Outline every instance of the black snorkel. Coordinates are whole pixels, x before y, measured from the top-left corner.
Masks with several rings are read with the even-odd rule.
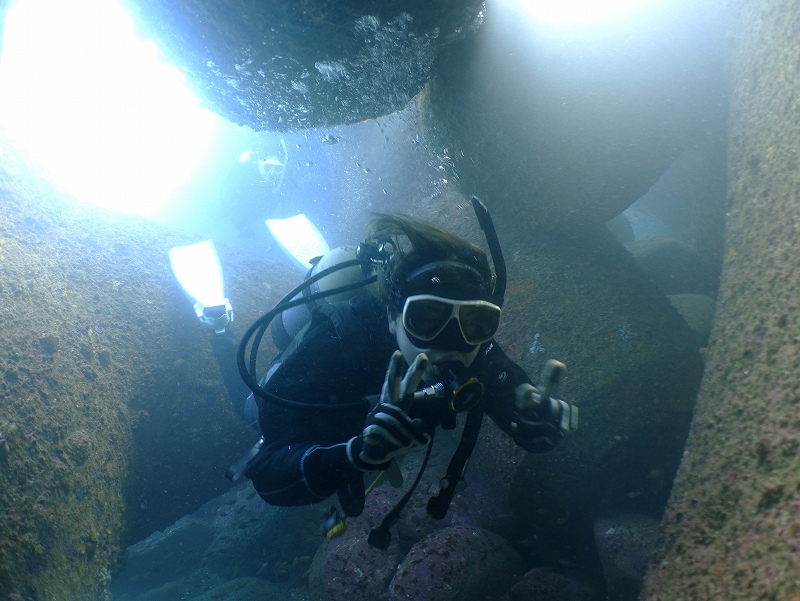
[[[487,241],[494,269],[496,279],[493,294],[493,298],[492,302],[501,307],[503,306],[507,280],[507,272],[503,254],[495,228],[487,207],[474,194],[470,199],[477,219]]]

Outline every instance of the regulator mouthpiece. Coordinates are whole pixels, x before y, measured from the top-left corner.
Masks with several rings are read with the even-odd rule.
[[[449,408],[456,413],[469,411],[479,403],[483,394],[484,386],[476,377],[470,376],[465,365],[457,361],[450,361],[433,365],[433,371],[444,387],[450,394]]]

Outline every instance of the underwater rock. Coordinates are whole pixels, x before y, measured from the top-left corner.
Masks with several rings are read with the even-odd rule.
[[[230,121],[259,130],[291,131],[353,123],[388,114],[405,106],[430,77],[439,48],[467,34],[480,23],[481,1],[467,0],[430,2],[423,0],[322,0],[314,2],[235,0],[221,4],[213,0],[195,0],[189,3],[154,0],[126,0],[144,37],[155,39],[166,58],[183,72],[194,92],[206,105]]]
[[[323,543],[315,557],[309,575],[310,588],[317,598],[327,601],[383,598],[403,556],[403,551],[412,548],[426,549],[430,546],[439,548],[444,533],[459,528],[484,532],[482,528],[493,524],[500,512],[508,512],[507,504],[476,474],[470,475],[468,488],[456,495],[447,515],[439,521],[428,516],[425,507],[429,498],[438,488],[438,483],[445,471],[457,441],[452,433],[440,432],[428,466],[415,493],[402,513],[396,526],[391,529],[392,538],[388,551],[381,551],[366,544],[370,531],[378,525],[395,505],[417,473],[422,457],[421,452],[405,457],[401,467],[406,483],[401,489],[394,489],[385,482],[373,490],[367,498],[364,513],[360,516],[348,519],[348,530],[339,537]],[[452,587],[447,583],[433,581],[429,582],[430,594],[447,597]],[[365,584],[364,579],[371,572],[377,581]]]
[[[680,294],[668,296],[669,301],[678,311],[687,323],[696,333],[699,347],[703,347],[707,344],[711,331],[714,314],[716,307],[716,301],[708,296],[696,294]]]
[[[501,601],[600,601],[608,598],[598,595],[588,586],[578,581],[545,569],[535,568],[525,574],[521,580],[513,586],[509,592],[501,598]]]
[[[501,537],[487,530],[462,526],[454,526],[437,531],[412,547],[399,566],[389,586],[388,599],[395,601],[410,599],[417,601],[476,601],[496,596],[509,588],[524,570],[524,563],[518,553]]]
[[[491,526],[497,515],[508,513],[507,500],[497,494],[477,472],[469,474],[466,478],[467,487],[455,496],[446,516],[440,520],[433,519],[428,513],[426,507],[428,500],[439,488],[439,482],[446,472],[446,465],[441,467],[437,466],[429,466],[418,489],[420,493],[413,496],[397,523],[397,533],[404,545],[416,543],[435,532],[447,527],[460,526],[485,528]],[[452,455],[445,453],[448,459]]]
[[[800,400],[800,253],[800,223],[798,216],[800,125],[797,82],[800,75],[800,47],[797,43],[800,6],[795,0],[777,0],[769,2],[734,2],[733,44],[729,70],[731,91],[725,255],[712,333],[706,355],[706,367],[686,448],[663,518],[664,545],[647,575],[642,601],[707,598],[740,601],[799,598],[800,513],[798,404]]]
[[[719,283],[713,275],[716,271],[709,266],[704,258],[691,246],[674,238],[662,237],[654,237],[627,243],[625,247],[633,256],[640,268],[666,295],[685,294],[702,294],[713,297],[717,289]]]
[[[336,539],[324,543],[314,558],[309,575],[309,588],[315,598],[324,601],[365,601],[381,597],[388,585],[397,565],[401,558],[396,543],[386,550],[377,549],[368,544],[366,535],[354,537],[350,536]]]
[[[275,507],[267,505],[248,482],[237,488],[237,495],[231,498],[230,493],[216,513],[214,523],[218,530],[218,535],[205,551],[202,563],[204,567],[226,579],[238,576],[257,576],[271,581],[295,583],[302,579],[309,567],[313,556],[323,539],[319,531],[320,507]]]
[[[691,147],[681,153],[648,192],[625,210],[623,214],[629,221],[637,239],[662,237],[675,238],[692,246],[709,264],[718,266],[714,275],[718,276],[723,251],[726,196],[727,186],[727,166],[726,139],[722,135]]]
[[[0,246],[3,250],[0,288],[8,299],[13,299],[13,319],[6,320],[0,338],[0,438],[4,439],[0,488],[0,599],[102,599],[106,592],[108,568],[118,553],[123,524],[123,486],[132,444],[123,400],[134,393],[124,375],[86,379],[83,369],[86,363],[79,350],[86,339],[86,324],[111,322],[106,339],[115,339],[121,326],[136,331],[123,312],[94,296],[95,288],[92,282],[76,285],[68,276],[78,264],[101,283],[108,275],[96,257],[88,256],[72,244],[91,230],[103,229],[82,219],[83,211],[69,212],[63,197],[42,175],[19,158],[17,150],[0,134]],[[132,361],[123,361],[122,369],[132,369]]]
[[[169,525],[230,486],[221,475],[254,438],[234,414],[221,381],[216,377],[209,386],[200,382],[215,364],[206,332],[170,271],[167,250],[196,240],[140,218],[107,213],[78,204],[48,183],[5,138],[0,137],[0,245],[3,249],[0,288],[14,299],[14,320],[8,320],[0,338],[0,397],[0,429],[7,449],[0,474],[0,541],[0,598],[102,599],[108,572],[124,543],[139,540]],[[220,248],[229,293],[237,308],[237,317],[247,322],[286,292],[280,283],[294,281],[287,267],[276,264],[271,267],[242,253]],[[174,374],[178,357],[186,361],[190,368]],[[113,349],[113,364],[109,355],[95,355],[95,349]],[[120,244],[130,250],[120,255]]]
[[[68,436],[64,445],[64,451],[69,461],[77,465],[83,465],[88,458],[92,447],[92,437],[84,430],[77,430]]]
[[[647,192],[684,148],[698,140],[724,140],[727,115],[724,109],[727,89],[723,72],[724,28],[715,28],[705,12],[715,8],[704,7],[681,20],[673,14],[664,19],[671,24],[662,31],[621,36],[598,51],[578,36],[562,41],[535,34],[521,3],[489,3],[484,24],[476,35],[450,47],[419,99],[419,112],[427,137],[439,153],[451,159],[449,177],[467,198],[474,193],[492,206],[495,216],[521,221],[532,230],[597,225],[615,217]],[[670,93],[664,93],[664,81],[670,81]]]
[[[257,601],[286,599],[286,591],[270,582],[259,578],[243,577],[226,582],[199,596],[192,597],[191,601],[217,601],[221,599],[228,601]]]
[[[314,598],[323,601],[366,601],[383,597],[402,555],[395,536],[387,549],[381,550],[369,545],[367,541],[370,530],[378,525],[392,506],[392,497],[374,492],[369,495],[363,514],[347,520],[349,526],[343,535],[323,542],[314,556],[308,578],[309,588]]]
[[[617,601],[637,601],[651,556],[656,549],[660,535],[659,526],[660,520],[651,516],[632,514],[599,517],[594,526],[595,538],[605,578],[608,598]]]
[[[208,592],[217,584],[247,577],[275,583],[283,593],[301,580],[307,571],[313,554],[322,539],[318,527],[318,507],[284,508],[272,507],[263,502],[248,481],[212,500],[190,515],[182,518],[169,527],[126,549],[122,559],[123,568],[115,575],[111,588],[115,600],[123,601],[130,599],[156,601],[188,598]]]
[[[617,241],[623,244],[635,241],[635,234],[631,224],[624,212],[606,222],[606,226]]]
[[[183,579],[200,564],[204,551],[214,540],[217,534],[210,524],[191,516],[186,516],[162,532],[155,533],[143,541],[126,549],[123,559],[124,568],[112,581],[112,590],[115,599],[136,599],[148,591],[158,589],[169,583]]]
[[[137,350],[133,357],[125,356],[126,347],[120,345],[114,353],[114,370],[106,370],[111,377],[119,370],[122,357],[139,361],[138,370],[127,375],[137,377],[140,385],[128,406],[132,419],[133,442],[140,451],[132,457],[127,521],[129,542],[140,540],[156,530],[162,529],[231,487],[223,475],[230,465],[252,446],[257,434],[234,413],[229,395],[219,374],[206,329],[197,319],[164,259],[168,248],[184,241],[167,243],[169,234],[163,231],[157,234],[162,242],[163,257],[151,256],[148,261],[161,267],[147,276],[160,281],[149,285],[167,292],[161,297],[139,288],[129,291],[162,305],[151,314],[136,316],[141,322],[139,335],[130,340],[135,343],[147,342],[145,349]],[[249,324],[268,306],[273,306],[297,278],[290,266],[267,261],[236,249],[218,245],[218,251],[225,275],[225,288],[236,312],[236,323],[232,326],[234,333],[240,332],[239,324]],[[265,357],[276,351],[269,340],[262,349]],[[133,264],[131,277],[135,277],[142,264]],[[124,260],[130,263],[135,259],[129,256]]]
[[[547,358],[555,358],[567,364],[567,374],[555,394],[580,408],[579,431],[566,436],[551,453],[527,454],[487,419],[470,470],[477,469],[500,490],[508,490],[510,505],[537,535],[546,535],[550,558],[576,564],[594,560],[585,550],[593,545],[593,521],[607,506],[627,511],[657,514],[663,510],[683,449],[703,368],[695,335],[661,291],[639,270],[631,255],[601,226],[569,233],[528,235],[524,229],[500,232],[509,256],[509,281],[498,343],[536,381]],[[535,544],[530,553],[541,552]],[[532,534],[520,533],[526,541]]]
[[[59,344],[58,338],[52,334],[45,334],[39,340],[41,349],[44,354],[49,355],[54,355],[58,352]]]
[[[135,597],[132,601],[174,601],[183,599],[193,601],[250,601],[279,600],[288,599],[288,592],[281,586],[263,579],[245,576],[228,581],[218,580],[212,575],[199,570],[187,579],[169,582],[160,587],[148,591]],[[116,595],[113,601],[117,601]]]

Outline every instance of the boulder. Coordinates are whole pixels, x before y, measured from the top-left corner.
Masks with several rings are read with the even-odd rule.
[[[216,601],[220,599],[228,601],[262,601],[266,599],[277,599],[286,598],[286,591],[272,583],[262,579],[250,577],[241,577],[224,583],[197,597],[192,597],[190,601]]]
[[[559,574],[547,569],[535,568],[525,574],[523,578],[517,583],[512,588],[507,594],[502,597],[501,601],[599,601],[607,598],[579,580]]]
[[[524,563],[516,551],[501,537],[489,531],[473,527],[455,526],[440,530],[422,540],[411,549],[400,564],[389,586],[388,599],[392,601],[410,600],[419,601],[476,601],[497,596],[510,588],[518,576],[524,572]]]
[[[678,311],[697,336],[698,346],[703,347],[707,344],[711,331],[716,304],[715,300],[707,296],[698,294],[680,294],[668,296],[669,301]]]
[[[233,0],[222,4],[209,0],[176,3],[163,0],[125,0],[143,36],[154,39],[167,59],[182,70],[195,93],[213,110],[232,122],[259,130],[288,131],[353,123],[385,115],[404,107],[430,77],[440,47],[468,34],[480,21],[481,1],[429,2],[422,0],[320,1],[304,4],[288,1]]]
[[[702,363],[694,333],[661,292],[637,267],[631,255],[602,227],[561,235],[529,235],[511,230],[501,234],[509,259],[509,281],[502,325],[496,341],[535,379],[548,357],[562,360],[569,369],[556,395],[580,408],[580,426],[576,434],[566,436],[552,453],[529,454],[516,447],[507,435],[488,422],[475,453],[476,465],[499,489],[508,488],[512,507],[540,537],[543,532],[552,542],[553,559],[576,563],[593,560],[584,550],[593,544],[592,523],[606,507],[657,514],[662,510],[681,457],[702,372]],[[531,540],[531,532],[520,531],[521,538]]]
[[[448,162],[450,178],[466,197],[473,193],[491,202],[496,216],[518,220],[530,228],[551,229],[600,224],[616,216],[647,192],[680,153],[694,144],[724,140],[726,88],[722,57],[724,28],[710,26],[705,7],[688,16],[663,15],[657,32],[651,23],[600,44],[577,36],[554,40],[545,33],[534,30],[522,4],[496,3],[489,4],[483,26],[475,36],[451,47],[418,101],[420,116],[428,140]],[[669,94],[664,91],[664,81],[670,81]]]
[[[626,243],[625,247],[631,253],[641,269],[666,295],[687,294],[701,294],[713,297],[718,286],[718,281],[715,275],[716,270],[690,245],[677,239],[666,237],[653,237]]]
[[[235,582],[244,578],[273,583],[273,588],[284,593],[304,579],[314,553],[322,540],[318,527],[320,511],[317,507],[295,508],[270,507],[259,498],[250,483],[243,483],[207,503],[191,514],[183,517],[170,526],[127,548],[121,560],[122,568],[114,577],[111,588],[114,599],[119,601],[134,600],[165,601],[178,598],[191,598],[203,594],[215,595],[213,588],[226,582]]]
[[[800,462],[800,430],[798,425],[800,329],[800,226],[798,208],[800,138],[795,134],[800,128],[796,83],[800,75],[800,47],[797,43],[800,4],[791,0],[778,0],[770,3],[734,2],[733,49],[730,64],[731,98],[725,257],[712,332],[707,351],[705,373],[685,451],[663,519],[664,544],[649,571],[641,598],[646,601],[707,598],[734,601],[760,599],[791,599],[797,597],[800,541],[800,490],[797,485]]]
[[[324,542],[320,547],[314,557],[308,577],[309,589],[314,599],[322,601],[358,601],[379,598],[384,595],[398,564],[403,559],[396,535],[387,549],[381,550],[369,545],[367,539],[370,530],[379,524],[384,515],[392,508],[393,502],[389,496],[370,494],[364,513],[356,518],[349,518],[347,531],[343,535]]]
[[[171,272],[167,255],[170,247],[198,240],[136,217],[114,215],[85,207],[48,183],[4,138],[0,137],[0,289],[10,312],[0,337],[0,394],[5,399],[0,414],[0,541],[0,598],[96,598],[108,586],[109,572],[123,543],[140,540],[189,513],[230,486],[221,473],[251,444],[254,437],[233,412],[210,349],[208,335]],[[221,249],[229,294],[244,324],[284,294],[296,275],[277,263],[271,269],[257,259]]]
[[[638,599],[650,559],[657,548],[660,538],[659,519],[651,516],[636,514],[600,516],[594,525],[595,539],[604,574],[608,598],[617,601],[634,601]]]

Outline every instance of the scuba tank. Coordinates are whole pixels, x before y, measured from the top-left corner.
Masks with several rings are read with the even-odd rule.
[[[313,260],[313,265],[305,275],[303,283],[313,281],[292,297],[291,302],[301,299],[308,300],[282,311],[271,324],[270,330],[273,341],[279,350],[284,351],[310,321],[312,309],[321,303],[347,300],[363,292],[358,288],[328,295],[322,294],[343,286],[360,282],[373,273],[374,267],[368,263],[357,264],[338,269],[333,269],[343,264],[357,259],[358,247],[352,246],[341,246],[331,250],[324,255]],[[331,268],[328,276],[314,281],[314,276]],[[310,296],[320,294],[318,300],[309,300]]]

